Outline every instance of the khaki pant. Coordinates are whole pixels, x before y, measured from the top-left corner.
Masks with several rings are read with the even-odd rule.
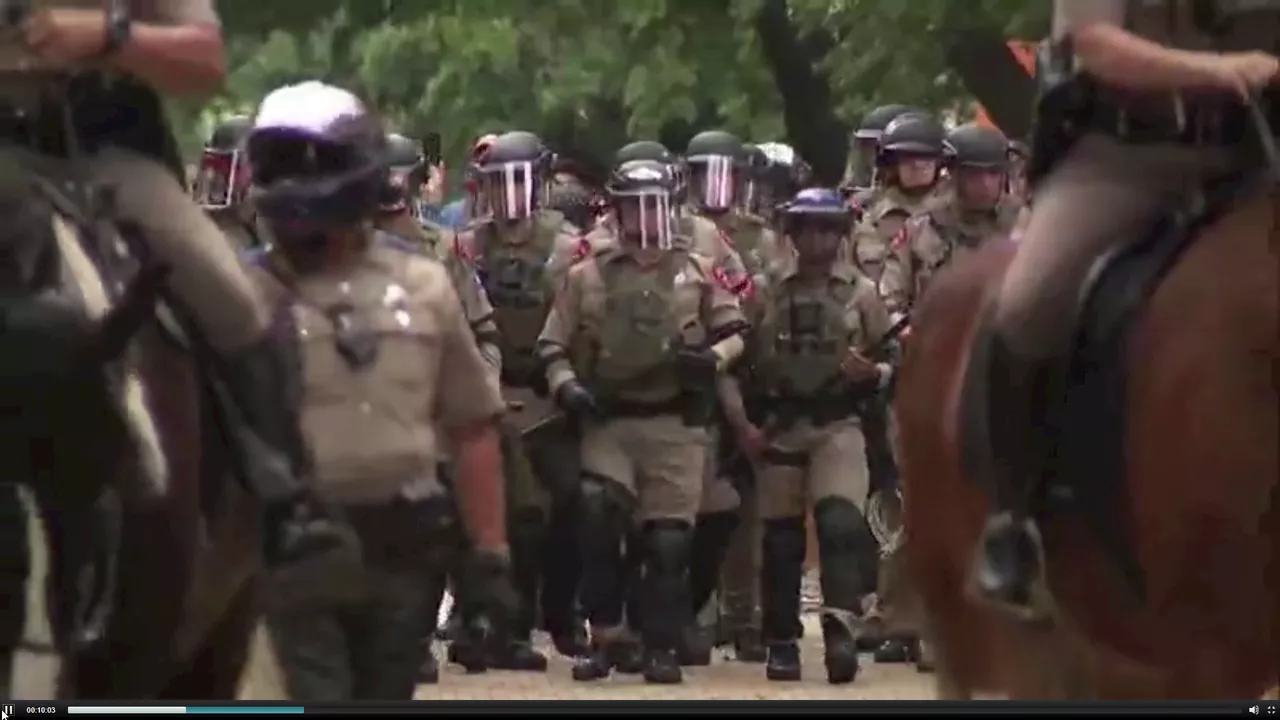
[[[257,287],[250,279],[225,235],[203,210],[195,204],[177,178],[158,161],[128,150],[107,148],[87,159],[86,169],[91,180],[103,187],[114,189],[119,218],[140,228],[144,240],[157,260],[168,264],[172,270],[167,284],[196,317],[209,343],[219,350],[231,352],[248,346],[262,337],[270,323],[270,312]]]
[[[580,453],[583,473],[608,478],[627,489],[637,500],[637,520],[681,519],[693,524],[701,503],[706,454],[709,450],[708,435],[704,428],[687,426],[676,415],[640,418],[616,418],[584,429]]]
[[[1037,191],[1018,252],[1005,276],[995,317],[999,332],[1015,351],[1034,357],[1047,357],[1063,350],[1075,325],[1079,291],[1095,261],[1109,249],[1141,239],[1161,210],[1176,203],[1180,192],[1227,167],[1228,155],[1220,149],[1157,145],[1125,145],[1105,135],[1087,135],[1077,143]]]
[[[757,491],[760,517],[764,520],[804,517],[808,506],[828,497],[838,497],[848,500],[861,510],[867,497],[869,480],[866,465],[865,442],[857,418],[849,418],[817,428],[804,421],[779,435],[771,444],[770,453],[760,467],[757,480]],[[776,457],[781,454],[795,455],[795,464],[781,464]]]
[[[719,429],[715,428],[709,432],[706,456],[704,467],[702,495],[700,502],[699,512],[703,514],[720,513],[736,510],[742,504],[742,498],[732,483],[720,474],[718,453],[716,452]]]

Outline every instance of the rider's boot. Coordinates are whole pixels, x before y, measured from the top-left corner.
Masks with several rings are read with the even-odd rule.
[[[860,669],[855,637],[862,619],[863,600],[869,593],[872,586],[876,565],[868,560],[876,542],[861,511],[853,502],[841,497],[826,497],[818,500],[814,508],[814,519],[819,551],[820,574],[824,606],[841,615],[824,614],[822,625],[825,653],[824,658],[829,683],[844,684],[854,681]]]
[[[247,479],[265,505],[264,560],[283,593],[301,592],[311,599],[336,589],[358,587],[362,565],[360,542],[351,528],[338,520],[307,483],[313,467],[300,424],[300,362],[285,343],[271,335],[223,360],[223,378],[246,427],[242,441],[247,447]]]
[[[1037,411],[1046,393],[1044,363],[1024,357],[1014,351],[995,331],[990,338],[987,414],[992,452],[993,512],[988,518],[979,540],[976,557],[971,572],[972,587],[980,598],[1019,617],[1030,619],[1039,614],[1033,604],[1033,589],[1042,574],[1042,544],[1037,526],[1027,514],[1025,497],[1034,472],[1040,447]]]
[[[766,677],[772,681],[797,681],[801,679],[801,664],[797,628],[801,611],[800,588],[807,538],[804,517],[779,519],[768,519],[763,521],[763,543],[761,561],[761,585],[762,631],[767,648]]]

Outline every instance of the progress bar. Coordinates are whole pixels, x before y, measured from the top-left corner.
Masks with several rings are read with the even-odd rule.
[[[116,706],[83,706],[71,705],[67,707],[67,714],[92,715],[113,715],[136,714],[171,715],[184,714],[223,715],[295,714],[303,714],[304,707],[284,706]]]

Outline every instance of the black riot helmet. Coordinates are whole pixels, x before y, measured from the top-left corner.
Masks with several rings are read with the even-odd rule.
[[[377,119],[358,98],[344,89],[314,81],[278,88],[263,100],[246,143],[246,156],[252,172],[251,196],[257,213],[266,221],[280,242],[290,244],[323,241],[330,230],[357,225],[376,216],[388,171],[385,133]]]
[[[546,201],[546,208],[560,212],[566,220],[580,230],[586,230],[591,227],[595,214],[594,198],[590,190],[580,183],[555,183],[550,186]]]
[[[689,169],[689,188],[692,199],[702,211],[715,214],[727,212],[736,206],[748,175],[748,159],[743,142],[731,133],[718,129],[697,134],[690,140],[685,153],[685,162]]]
[[[953,166],[979,169],[1002,170],[1007,169],[1010,159],[1010,144],[1005,135],[998,130],[990,127],[971,123],[956,127],[947,134],[945,141],[948,163]]]
[[[623,238],[638,241],[642,247],[670,248],[672,244],[672,227],[675,219],[676,179],[670,164],[652,160],[632,160],[621,164],[613,171],[606,187]]]
[[[812,169],[798,154],[791,145],[779,142],[767,142],[756,146],[764,155],[766,163],[756,174],[757,191],[760,196],[759,205],[766,214],[772,214],[778,204],[794,196],[797,192],[810,186],[812,182]]]
[[[664,145],[658,141],[648,140],[641,140],[629,143],[618,150],[615,156],[615,167],[634,160],[650,160],[673,164],[677,159],[673,153]]]
[[[517,220],[533,216],[540,207],[553,156],[538,136],[528,131],[512,131],[498,135],[489,145],[478,165],[480,191],[484,196],[487,207],[497,220]]]
[[[889,123],[901,115],[913,112],[924,112],[916,108],[901,104],[888,104],[875,107],[864,115],[853,133],[853,139],[871,142],[878,142],[881,135]]]
[[[194,180],[193,197],[204,209],[213,210],[225,208],[239,204],[243,199],[249,184],[248,165],[242,161],[243,144],[252,127],[252,118],[245,116],[236,116],[224,120],[214,127],[204,148],[201,161]]]
[[[399,212],[407,208],[416,216],[418,209],[416,198],[418,190],[425,180],[425,160],[421,143],[398,133],[390,133],[386,136],[389,171],[387,182],[380,201],[381,209],[385,212]]]
[[[878,156],[882,162],[890,161],[894,155],[908,155],[934,157],[943,157],[945,150],[946,130],[936,118],[926,113],[910,112],[899,116],[889,123],[880,137],[878,148]]]

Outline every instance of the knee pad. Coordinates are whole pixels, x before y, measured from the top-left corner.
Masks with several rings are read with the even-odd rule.
[[[606,520],[619,523],[618,532],[623,533],[630,525],[630,519],[636,503],[634,496],[620,484],[610,479],[594,475],[584,475],[581,486],[580,506],[586,518]]]
[[[776,559],[785,558],[802,562],[806,551],[807,539],[804,517],[765,520],[763,524],[763,549],[766,556]]]
[[[646,564],[651,571],[663,573],[682,573],[687,566],[693,542],[693,527],[683,520],[664,519],[651,521],[645,524],[644,533],[644,541]]]
[[[815,529],[821,552],[828,555],[854,553],[874,550],[878,552],[875,539],[863,514],[853,503],[846,499],[837,497],[828,497],[820,500],[815,504],[814,511]]]

